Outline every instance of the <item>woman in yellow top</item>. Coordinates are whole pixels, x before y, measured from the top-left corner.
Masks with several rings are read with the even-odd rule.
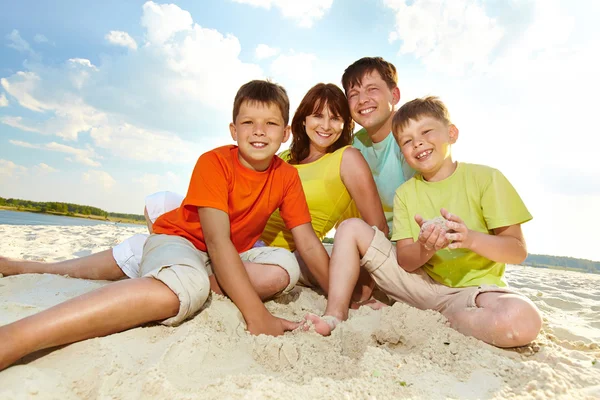
[[[289,150],[282,153],[281,157],[298,169],[312,219],[312,225],[320,240],[341,220],[343,214],[354,201],[363,219],[370,225],[376,226],[387,235],[388,228],[376,187],[368,165],[359,151],[351,146],[354,125],[345,95],[336,85],[319,83],[310,89],[302,100],[292,120],[293,140]],[[137,234],[111,249],[80,258],[53,263],[10,260],[0,257],[0,273],[7,275],[22,273],[52,273],[87,279],[117,280],[126,276],[134,277],[139,268],[144,243],[148,235]],[[295,243],[277,211],[269,221],[258,245],[265,245],[295,250]],[[152,224],[160,215],[178,207],[183,199],[180,195],[169,192],[159,192],[146,198],[145,212],[150,233]],[[357,288],[355,300],[363,300],[371,295],[372,282],[366,273]],[[318,287],[299,258],[301,273],[300,282],[307,285]],[[265,274],[265,269],[246,269],[254,285],[260,285],[260,276]],[[217,281],[211,278],[211,288],[221,294]]]

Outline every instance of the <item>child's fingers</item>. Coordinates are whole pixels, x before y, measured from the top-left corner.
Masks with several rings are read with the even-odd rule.
[[[447,213],[443,216],[449,221],[454,222],[460,224],[464,224],[464,223],[460,217],[458,215],[450,213],[443,209]]]
[[[423,217],[418,214],[417,213],[414,217],[415,220],[419,226],[420,228],[423,225],[424,221]]]
[[[451,243],[448,246],[449,249],[458,249],[463,247],[463,243],[461,242],[455,241]]]
[[[453,233],[447,233],[445,236],[445,238],[449,241],[455,242],[458,241],[463,241],[465,237],[464,236],[462,233],[458,233],[457,232]]]

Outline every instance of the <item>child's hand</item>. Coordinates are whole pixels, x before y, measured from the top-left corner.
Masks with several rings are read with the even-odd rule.
[[[421,228],[421,230],[417,241],[428,251],[438,251],[448,246],[449,242],[446,236],[446,230],[444,227],[434,223],[430,224],[425,224],[425,221],[419,214],[415,215],[415,220]]]
[[[451,242],[448,247],[450,249],[454,249],[463,248],[470,249],[472,242],[472,236],[469,229],[460,217],[449,212],[445,209],[441,208],[441,213],[447,221],[447,225],[451,232],[445,234],[446,239]]]
[[[287,331],[291,331],[299,327],[301,323],[294,322],[280,318],[274,316],[268,313],[264,318],[260,320],[253,323],[249,322],[247,324],[247,329],[250,333],[254,335],[258,335],[263,334],[273,336],[278,336],[282,335]]]

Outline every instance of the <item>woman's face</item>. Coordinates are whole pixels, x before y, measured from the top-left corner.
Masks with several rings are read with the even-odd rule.
[[[306,132],[311,143],[311,146],[320,151],[324,151],[338,140],[344,128],[344,123],[343,119],[340,115],[336,115],[332,113],[327,104],[325,104],[322,110],[307,116],[304,123]]]

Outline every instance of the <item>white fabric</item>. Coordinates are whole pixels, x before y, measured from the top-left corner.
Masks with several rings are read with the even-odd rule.
[[[145,204],[148,215],[153,224],[159,216],[163,214],[179,207],[185,197],[177,193],[166,191],[162,192],[159,192],[149,195],[145,199]]]

